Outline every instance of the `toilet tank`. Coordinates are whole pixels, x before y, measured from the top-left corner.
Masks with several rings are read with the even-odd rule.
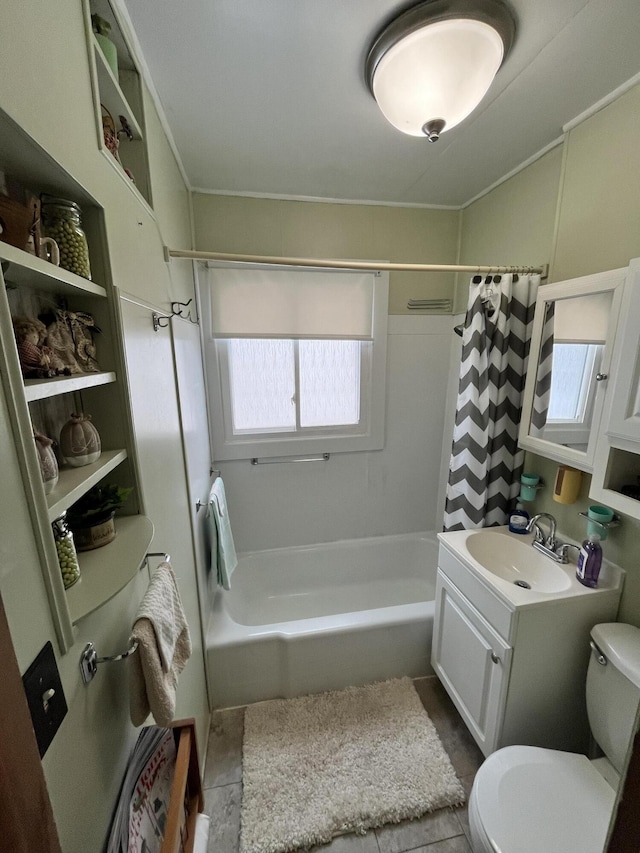
[[[640,629],[630,625],[619,623],[605,623],[594,626],[591,632],[591,638],[606,660],[604,664],[598,662],[599,654],[592,649],[587,675],[586,696],[588,717],[593,736],[616,770],[621,773],[629,745],[633,735],[636,715],[640,701]]]

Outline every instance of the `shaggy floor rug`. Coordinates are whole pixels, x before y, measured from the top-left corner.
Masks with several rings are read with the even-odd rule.
[[[351,832],[364,833],[367,829],[419,816],[442,807],[463,804],[465,797],[463,788],[409,677],[370,685],[285,700],[274,700],[250,706],[246,709],[243,749],[243,795],[241,817],[241,853],[281,853],[328,842],[335,836]]]

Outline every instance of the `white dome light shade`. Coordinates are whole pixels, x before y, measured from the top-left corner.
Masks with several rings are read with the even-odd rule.
[[[443,131],[450,130],[467,117],[481,101],[489,88],[503,60],[504,48],[502,38],[494,28],[480,21],[465,19],[451,19],[430,24],[399,41],[382,57],[375,69],[372,82],[373,94],[383,114],[391,124],[404,133],[421,137],[425,135],[425,126],[436,119],[444,121]]]
[[[453,128],[468,116],[484,97],[513,43],[516,30],[516,21],[508,5],[502,0],[423,0],[386,25],[373,42],[367,57],[365,69],[366,81],[382,112],[391,124],[404,133],[415,136],[425,136],[432,142],[437,140],[441,132]]]

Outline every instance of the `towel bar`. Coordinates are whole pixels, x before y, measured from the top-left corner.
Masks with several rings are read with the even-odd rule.
[[[164,562],[170,562],[171,557],[169,553],[163,552],[148,552],[145,556],[143,562],[142,560],[142,565],[146,565],[148,568],[149,558],[154,557],[162,557]]]
[[[252,466],[267,464],[273,464],[299,462],[310,462],[327,461],[331,458],[329,453],[325,453],[315,456],[293,457],[255,458],[251,458],[250,462]]]
[[[80,668],[84,684],[88,684],[95,676],[97,671],[97,666],[99,663],[120,661],[132,655],[138,649],[138,642],[134,641],[128,650],[120,654],[111,656],[98,657],[94,644],[91,642],[87,643],[81,655],[80,662]]]
[[[212,476],[216,479],[221,477],[221,471],[215,468],[212,463],[210,470],[210,476]],[[198,499],[195,504],[196,513],[197,512],[209,504]]]

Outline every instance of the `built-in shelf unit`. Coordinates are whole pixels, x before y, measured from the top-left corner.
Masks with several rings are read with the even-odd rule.
[[[0,169],[35,195],[44,192],[78,202],[82,209],[82,220],[87,235],[93,280],[85,279],[14,246],[0,241],[0,376],[8,409],[16,455],[19,462],[53,620],[62,652],[69,650],[74,641],[74,625],[108,601],[134,578],[145,560],[153,534],[153,525],[143,512],[132,425],[126,388],[121,329],[111,277],[103,212],[92,196],[54,161],[5,114],[0,111]],[[58,308],[89,313],[101,331],[96,336],[98,372],[23,380],[11,318],[22,315],[32,317]],[[81,577],[72,587],[64,589],[51,523],[95,485],[104,481],[134,488],[116,521],[116,538],[108,545],[78,554]],[[97,461],[77,468],[61,464],[57,485],[46,495],[33,436],[34,427],[57,442],[60,428],[72,412],[90,413],[102,440],[102,452]]]
[[[106,0],[83,0],[91,80],[93,92],[99,148],[107,160],[151,214],[153,205],[151,193],[141,77],[127,31],[127,27],[117,9]],[[97,14],[112,26],[108,37],[117,49],[117,77],[111,68],[93,31],[91,18],[92,14]],[[119,134],[120,142],[116,158],[107,147],[104,139],[103,120],[104,116],[110,116]],[[122,116],[131,135],[123,132]]]

